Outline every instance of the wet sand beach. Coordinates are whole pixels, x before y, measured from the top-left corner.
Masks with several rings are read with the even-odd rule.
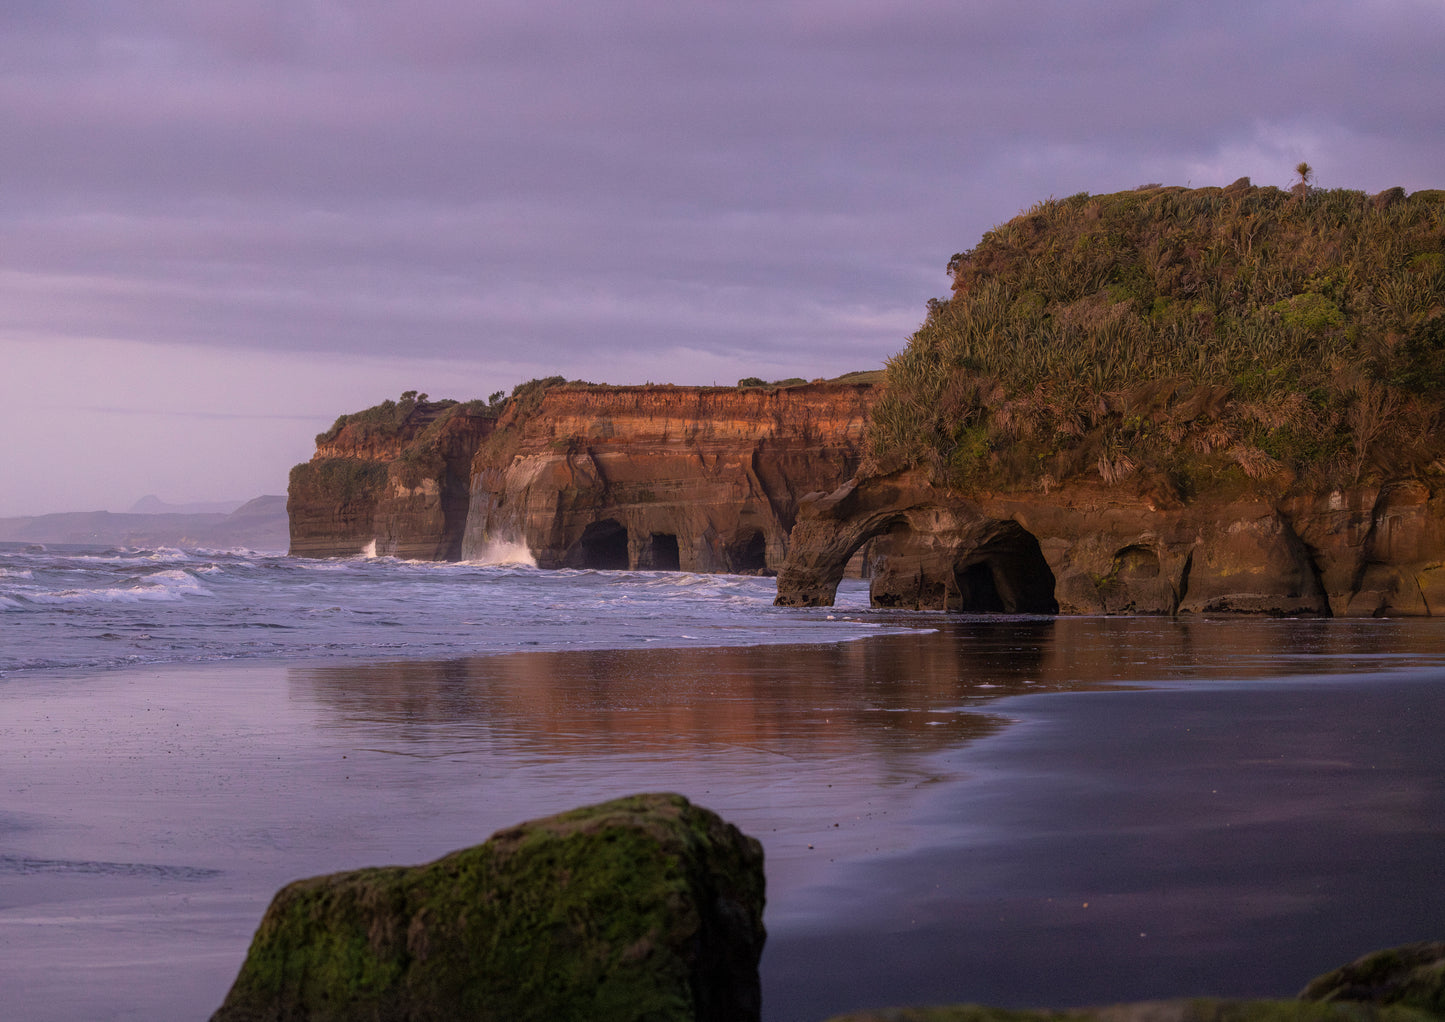
[[[964,620],[928,617],[933,632],[827,645],[515,654],[446,661],[246,663],[0,677],[0,986],[13,1019],[200,1019],[220,1003],[271,893],[292,878],[365,865],[428,860],[521,820],[638,790],[679,790],[763,840],[768,859],[770,936],[763,964],[766,1018],[812,1020],[849,1007],[938,1000],[1073,1004],[1178,994],[1290,994],[1311,975],[1373,946],[1438,936],[1445,913],[1445,760],[1437,725],[1445,716],[1445,633],[1436,622]]]

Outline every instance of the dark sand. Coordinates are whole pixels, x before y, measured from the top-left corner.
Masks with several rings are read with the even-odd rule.
[[[632,791],[679,790],[763,839],[768,855],[770,938],[763,965],[768,1019],[819,1019],[836,1010],[903,1001],[962,1000],[1064,1005],[1190,993],[1291,995],[1309,976],[1374,946],[1442,936],[1445,926],[1445,742],[1445,630],[1437,623],[1079,621],[946,624],[939,633],[826,646],[518,655],[439,663],[214,665],[92,674],[0,677],[0,982],[6,1019],[198,1019],[219,1004],[271,892],[291,878],[363,865],[427,860],[520,820]]]

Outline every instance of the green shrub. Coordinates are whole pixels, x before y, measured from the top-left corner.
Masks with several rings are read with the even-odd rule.
[[[1344,316],[1340,309],[1332,302],[1321,294],[1310,292],[1274,304],[1272,308],[1280,317],[1286,327],[1302,330],[1309,333],[1320,333],[1327,329],[1344,325]]]
[[[1046,200],[984,234],[977,246],[950,258],[953,294],[933,301],[906,349],[887,362],[886,384],[870,419],[870,452],[875,469],[921,464],[952,485],[1038,485],[1042,476],[1190,472],[1190,459],[1213,459],[1207,474],[1233,470],[1264,486],[1292,478],[1335,481],[1416,468],[1445,452],[1432,416],[1445,410],[1445,191],[1371,197],[1349,190],[1259,188],[1242,179],[1225,189],[1147,188],[1129,192]],[[1370,456],[1360,460],[1360,393],[1369,388],[1376,410],[1414,410],[1388,417],[1383,434],[1371,426]],[[1132,394],[1166,392],[1169,398],[1150,407],[1151,430],[1121,429]],[[980,429],[991,455],[980,459]]]

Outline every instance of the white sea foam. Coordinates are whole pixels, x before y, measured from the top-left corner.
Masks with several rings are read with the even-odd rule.
[[[176,568],[158,572],[136,580],[131,585],[64,590],[30,594],[27,599],[38,604],[85,604],[159,602],[175,602],[190,596],[211,596],[215,595],[187,572]]]
[[[536,568],[536,561],[525,543],[517,540],[496,539],[488,542],[475,558],[470,559],[467,563],[474,565],[499,566],[520,566]]]
[[[244,657],[364,657],[382,654],[442,658],[529,649],[626,648],[643,644],[689,646],[841,640],[876,631],[876,625],[824,620],[820,613],[774,608],[775,583],[769,578],[647,571],[537,570],[520,545],[488,551],[498,563],[409,562],[387,557],[318,559],[209,555],[162,564],[150,559],[154,551],[124,553],[99,548],[44,557],[0,551],[0,565],[13,575],[26,570],[34,577],[3,579],[5,628],[0,630],[0,671],[61,666],[112,666],[134,658],[134,643],[143,642],[146,661],[198,661]],[[866,583],[855,584],[866,604]]]
[[[374,538],[364,547],[361,553],[362,557],[369,560],[373,560],[377,558],[377,544]]]
[[[191,555],[183,549],[162,547],[147,551],[135,551],[146,560],[156,562],[169,562],[191,560]]]

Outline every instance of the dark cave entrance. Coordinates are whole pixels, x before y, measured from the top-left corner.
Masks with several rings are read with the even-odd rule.
[[[653,533],[651,534],[644,564],[638,566],[657,571],[680,571],[680,553],[677,535]]]
[[[974,613],[1007,613],[1006,608],[994,580],[993,569],[988,562],[977,562],[955,570],[955,580],[958,592],[958,611]]]
[[[598,570],[624,570],[629,567],[628,544],[628,534],[626,528],[612,518],[587,525],[580,540],[581,554],[581,567]]]
[[[949,609],[969,613],[1057,614],[1058,605],[1054,595],[1056,580],[1043,555],[1037,539],[1016,523],[1008,522],[987,541],[969,551],[955,563],[954,576],[956,594],[951,594]]]
[[[762,532],[755,530],[739,535],[728,551],[728,567],[731,572],[737,574],[761,575],[767,573],[766,550],[766,539]]]

